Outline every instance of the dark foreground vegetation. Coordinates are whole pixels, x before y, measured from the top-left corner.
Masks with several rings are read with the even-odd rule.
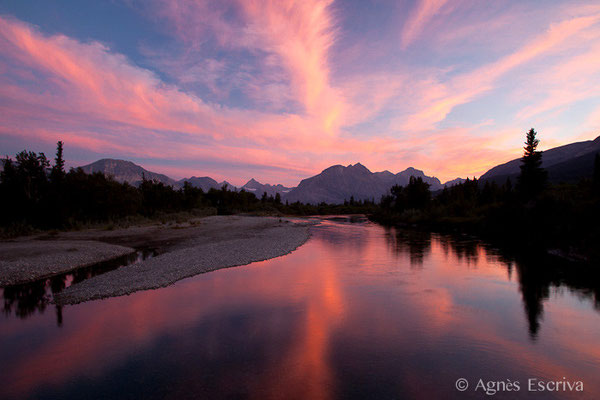
[[[59,141],[53,166],[43,153],[24,151],[17,154],[14,159],[6,158],[0,180],[0,234],[7,236],[25,234],[37,229],[72,229],[105,222],[110,226],[128,219],[145,218],[164,220],[170,216],[185,213],[190,216],[244,213],[305,215],[328,214],[370,213],[375,211],[377,207],[374,203],[351,200],[342,205],[309,205],[300,203],[284,204],[279,195],[269,197],[265,193],[259,200],[253,193],[244,191],[231,191],[224,187],[220,190],[212,189],[206,192],[187,183],[179,190],[159,182],[144,179],[138,187],[118,182],[102,173],[86,174],[80,169],[72,169],[67,173],[64,168],[63,143]]]
[[[383,196],[379,209],[370,217],[375,221],[390,225],[415,225],[431,229],[467,232],[477,234],[519,249],[532,252],[549,250],[559,255],[576,260],[600,261],[600,255],[600,155],[596,155],[593,179],[583,179],[577,184],[548,185],[545,172],[541,167],[542,153],[535,150],[539,142],[535,132],[532,128],[527,134],[519,179],[514,183],[509,180],[502,185],[473,179],[431,195],[427,184],[419,178],[412,178],[406,187],[393,186],[390,196]]]

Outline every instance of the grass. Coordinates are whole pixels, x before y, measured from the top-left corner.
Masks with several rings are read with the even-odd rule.
[[[173,224],[183,224],[187,223],[191,226],[197,225],[201,223],[198,219],[217,214],[217,210],[211,206],[207,208],[193,209],[188,211],[174,212],[171,213],[161,212],[151,216],[134,215],[112,220],[100,222],[90,221],[70,221],[67,227],[61,230],[53,229],[46,230],[34,227],[30,225],[21,223],[15,223],[4,227],[0,227],[0,239],[9,239],[21,236],[27,236],[44,233],[49,237],[56,236],[61,231],[76,231],[92,229],[109,231],[128,228],[134,226],[143,226],[160,224],[164,225]]]

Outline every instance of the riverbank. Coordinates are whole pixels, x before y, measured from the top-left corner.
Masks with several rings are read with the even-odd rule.
[[[157,252],[157,256],[91,278],[67,288],[56,295],[54,300],[58,305],[74,304],[86,301],[129,294],[140,290],[155,289],[172,284],[179,280],[199,274],[223,268],[243,265],[284,255],[301,246],[309,237],[309,228],[312,222],[294,222],[290,220],[270,217],[230,216],[214,216],[201,219],[192,226],[175,226],[170,228],[154,229],[135,228],[122,232],[108,232],[102,239],[106,241],[118,241],[138,246],[142,244],[153,246]]]
[[[93,229],[40,235],[13,239],[0,242],[0,286],[28,283],[91,265],[141,250],[151,250],[155,257],[102,274],[73,285],[56,295],[55,300],[58,304],[72,304],[90,300],[127,294],[140,290],[151,289],[167,286],[181,279],[217,269],[242,265],[287,254],[303,244],[309,237],[309,227],[315,223],[274,217],[234,216],[211,216],[178,223],[137,226],[122,229],[106,230]]]
[[[133,253],[134,249],[129,247],[90,240],[49,240],[38,237],[33,237],[0,242],[0,287],[4,286],[22,284],[50,277],[79,268],[84,267]]]

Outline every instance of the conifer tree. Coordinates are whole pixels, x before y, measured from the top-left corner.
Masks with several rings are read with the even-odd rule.
[[[524,148],[524,154],[521,160],[521,172],[518,178],[517,188],[522,195],[528,199],[536,196],[545,188],[547,180],[547,172],[541,167],[542,163],[542,153],[536,150],[540,140],[536,139],[537,132],[532,128],[526,133],[526,140]]]
[[[61,182],[65,175],[64,165],[65,163],[63,157],[63,142],[58,140],[57,145],[57,150],[55,160],[55,164],[52,168],[51,173],[51,182],[56,183]]]

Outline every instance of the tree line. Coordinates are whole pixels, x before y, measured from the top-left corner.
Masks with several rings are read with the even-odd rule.
[[[3,170],[0,176],[0,224],[11,231],[17,231],[30,227],[43,229],[56,228],[71,228],[86,223],[114,221],[130,216],[152,217],[157,214],[209,208],[214,208],[215,212],[230,213],[249,210],[259,202],[253,194],[246,192],[235,192],[224,189],[205,192],[186,183],[181,189],[177,190],[160,182],[144,179],[138,187],[119,182],[101,173],[86,174],[81,168],[72,169],[67,173],[64,168],[63,143],[58,141],[56,157],[52,166],[44,154],[25,150],[17,154],[13,160],[6,157]]]
[[[199,210],[209,214],[231,214],[247,212],[258,213],[280,213],[300,215],[352,213],[365,213],[375,210],[375,203],[348,201],[345,205],[310,205],[297,202],[283,204],[280,194],[269,196],[265,192],[259,200],[252,192],[230,190],[225,187],[218,189],[211,189],[206,192],[185,182],[182,188],[176,189],[160,182],[143,178],[139,186],[117,181],[99,172],[88,174],[79,168],[72,168],[67,173],[63,156],[63,143],[59,140],[53,164],[43,153],[23,150],[12,159],[7,156],[3,161],[4,167],[0,175],[0,232],[6,235],[26,234],[33,229],[70,229],[89,224],[119,221],[128,217],[139,216],[151,218],[171,213]]]

